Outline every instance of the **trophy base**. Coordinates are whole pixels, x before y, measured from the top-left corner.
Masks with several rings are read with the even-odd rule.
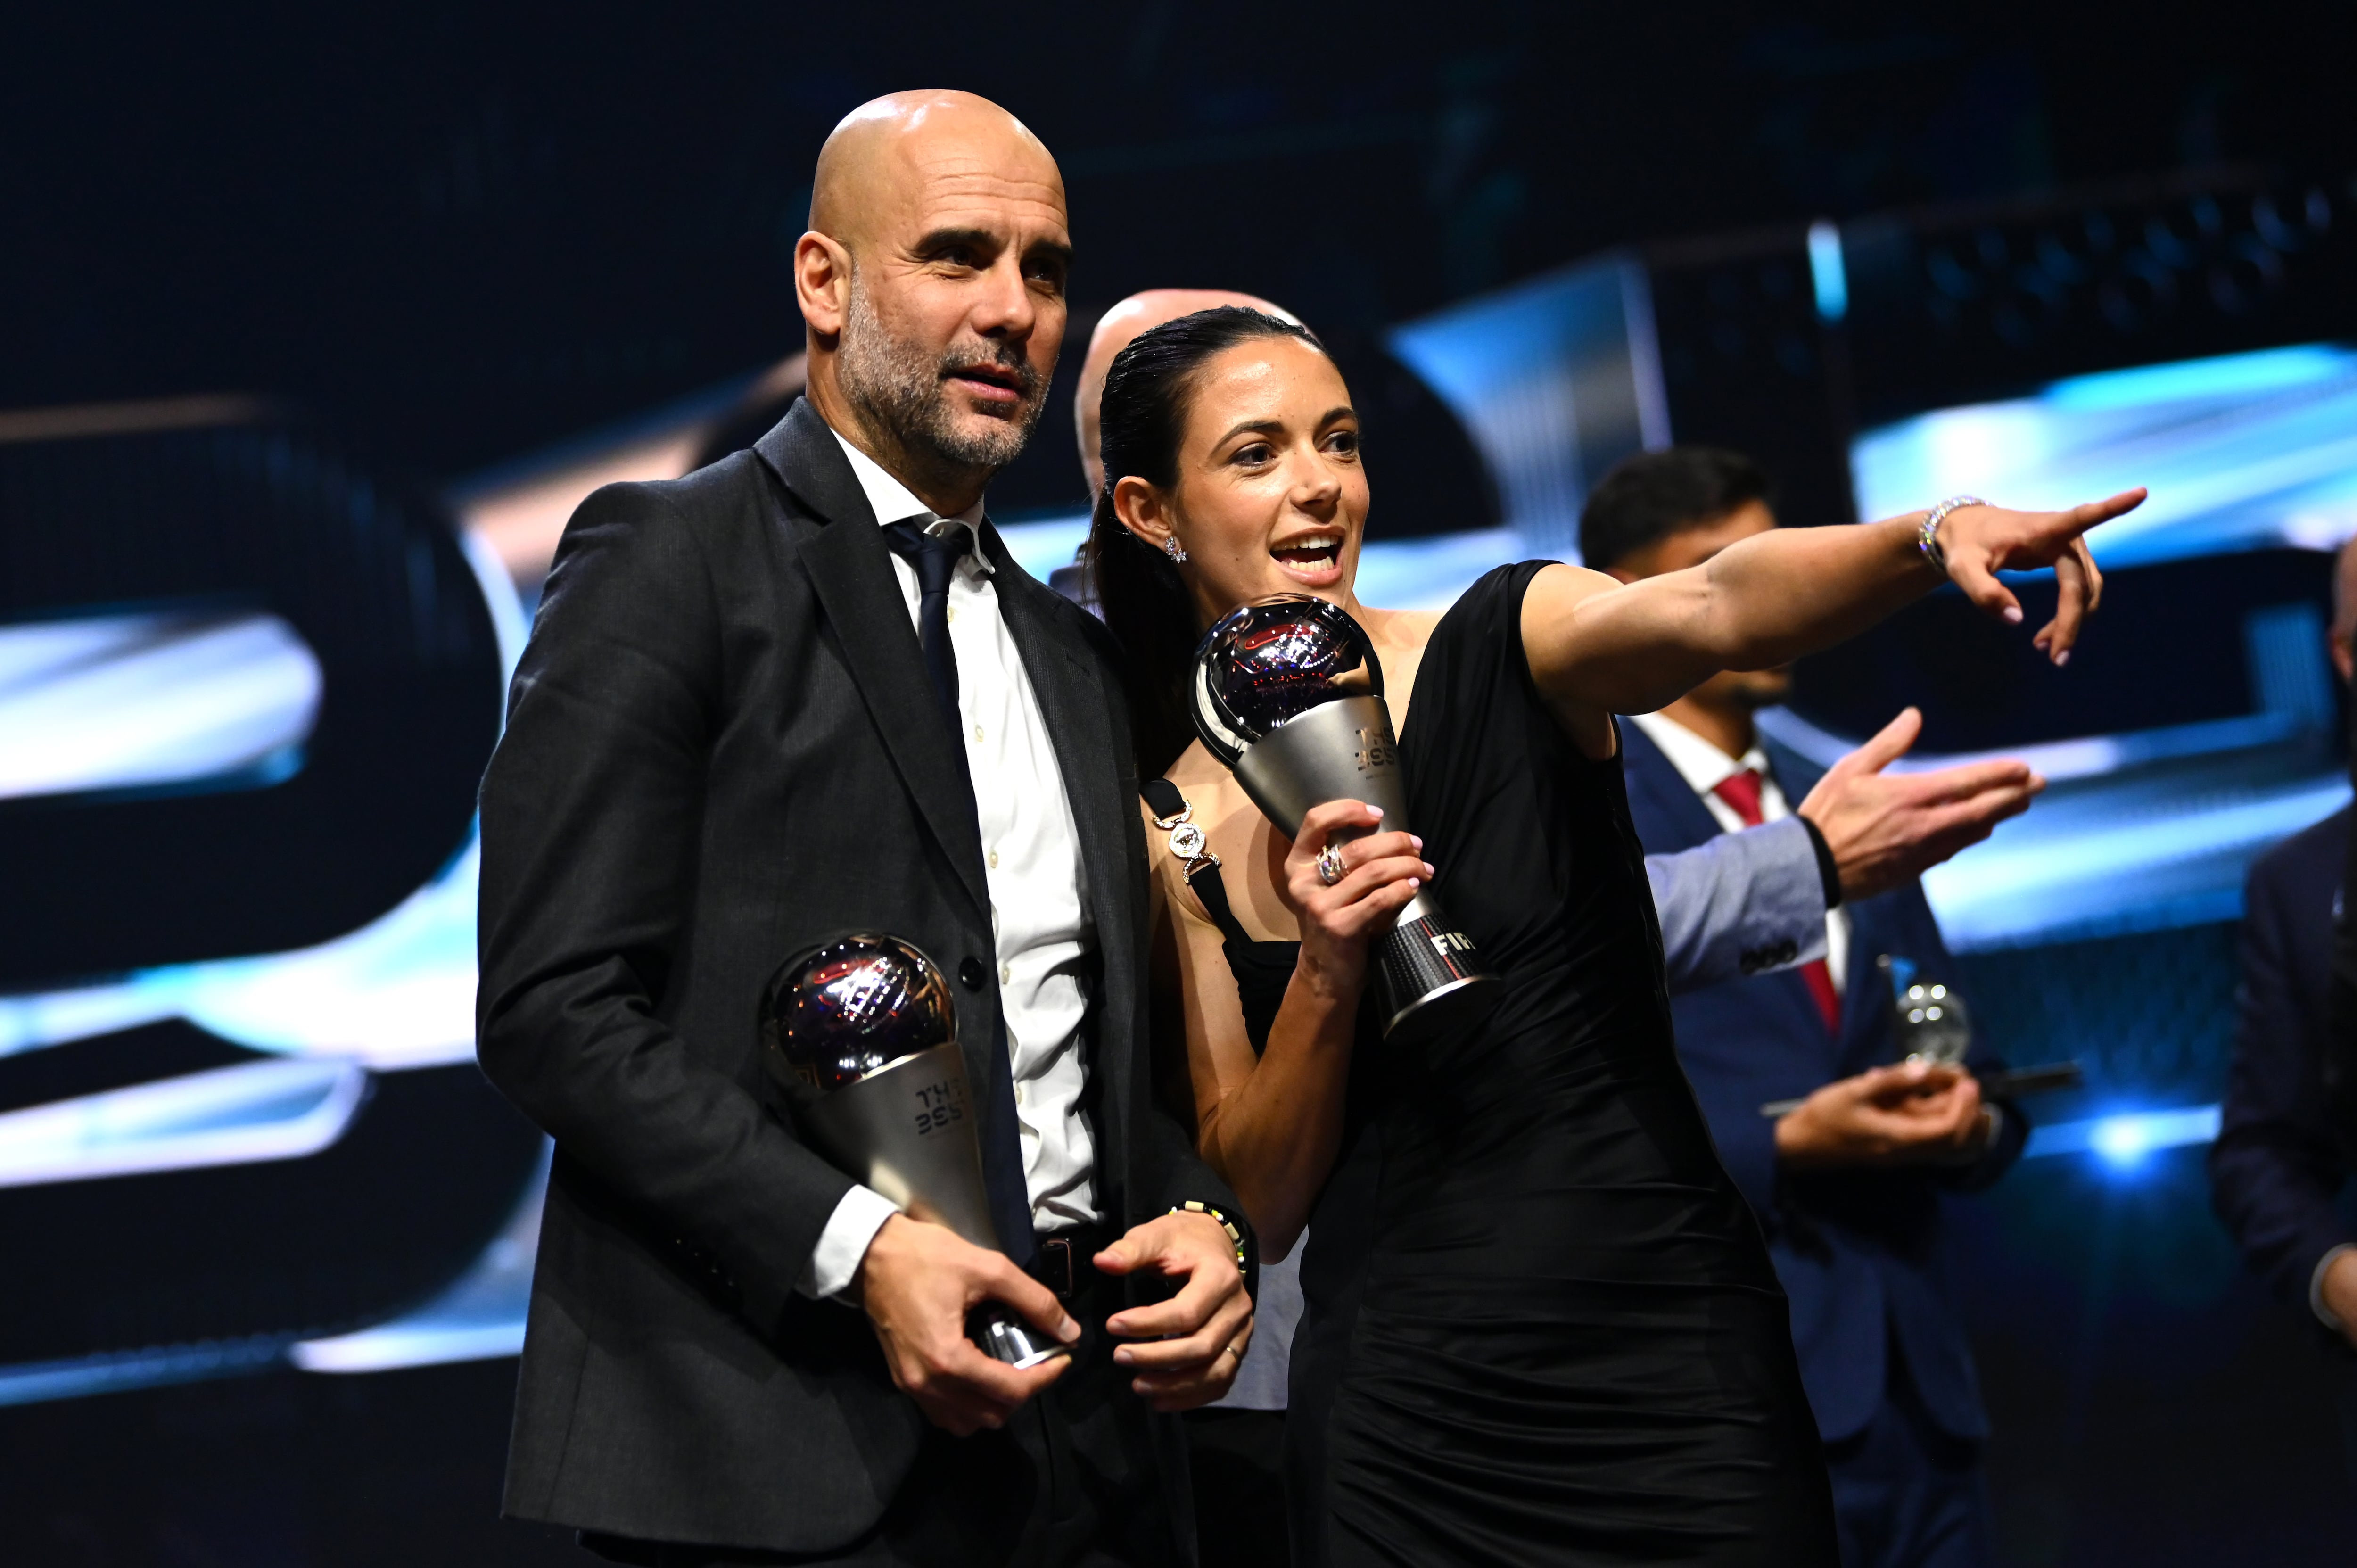
[[[1413,1047],[1478,1026],[1503,996],[1493,977],[1481,974],[1458,981],[1413,1000],[1390,1017],[1383,1029],[1386,1042]]]
[[[998,1309],[985,1309],[977,1313],[970,1329],[977,1344],[992,1358],[1019,1370],[1071,1354],[1070,1348],[1030,1325]]]
[[[1479,966],[1479,956],[1470,940],[1458,931],[1429,897],[1421,894],[1402,911],[1395,926],[1377,944],[1377,988],[1386,1041],[1413,1047],[1478,1025],[1502,996],[1502,988]]]

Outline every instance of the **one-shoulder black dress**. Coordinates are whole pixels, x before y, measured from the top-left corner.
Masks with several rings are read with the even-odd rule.
[[[1355,1058],[1344,1155],[1311,1217],[1302,1273],[1308,1305],[1293,1353],[1287,1465],[1297,1563],[1667,1563],[1826,1566],[1838,1562],[1828,1481],[1790,1338],[1787,1306],[1754,1219],[1721,1165],[1674,1052],[1660,939],[1618,760],[1587,760],[1542,704],[1521,649],[1520,604],[1541,563],[1524,563],[1481,578],[1440,622],[1423,659],[1401,742],[1413,824],[1438,869],[1434,890],[1507,990],[1489,1021],[1469,1035],[1407,1050],[1363,1036]]]

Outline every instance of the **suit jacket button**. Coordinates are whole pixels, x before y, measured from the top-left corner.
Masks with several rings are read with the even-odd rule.
[[[980,961],[971,956],[961,961],[958,972],[958,977],[963,985],[970,991],[979,991],[985,983],[985,972]]]

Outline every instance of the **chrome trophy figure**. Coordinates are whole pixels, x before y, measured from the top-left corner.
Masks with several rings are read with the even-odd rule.
[[[991,1221],[980,1149],[950,988],[937,966],[915,946],[888,935],[861,932],[836,937],[781,965],[767,988],[761,1017],[765,1064],[788,1100],[796,1126],[808,1143],[830,1161],[917,1219],[944,1225],[974,1245],[1003,1251]],[[986,1305],[974,1313],[968,1330],[987,1354],[1019,1369],[1070,1351],[1000,1305]]]
[[[1275,827],[1295,836],[1308,811],[1331,800],[1355,799],[1382,809],[1384,829],[1407,830],[1406,793],[1378,659],[1366,631],[1341,608],[1315,596],[1284,594],[1240,607],[1214,625],[1197,650],[1191,707],[1196,732]],[[1448,918],[1427,887],[1419,889],[1375,946],[1377,1001],[1383,1036],[1405,1044],[1418,1044],[1480,1020],[1501,990],[1483,969],[1472,941]]]

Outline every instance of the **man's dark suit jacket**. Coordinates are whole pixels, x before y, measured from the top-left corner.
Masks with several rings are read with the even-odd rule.
[[[1928,1414],[1952,1436],[1979,1440],[1988,1430],[1967,1338],[1946,1277],[1942,1212],[1948,1190],[1994,1182],[2020,1153],[2028,1124],[2010,1104],[1997,1144],[1972,1167],[1787,1174],[1778,1169],[1772,1122],[1760,1109],[1896,1058],[1887,983],[1875,961],[1883,953],[1914,960],[1927,977],[1953,981],[1957,972],[1919,885],[1847,905],[1851,929],[1839,1038],[1830,1035],[1798,971],[1755,975],[1673,997],[1676,1047],[1727,1166],[1758,1214],[1788,1297],[1800,1364],[1822,1436],[1834,1443],[1862,1431],[1884,1399],[1889,1380],[1888,1351],[1895,1337]],[[1634,724],[1621,725],[1632,820],[1647,853],[1676,853],[1725,831],[1672,764]],[[1819,772],[1792,752],[1770,746],[1770,766],[1787,800],[1800,801]],[[1986,1070],[1995,1059],[1975,1041],[1971,1064]]]
[[[864,1314],[797,1295],[792,1284],[851,1180],[796,1141],[759,1064],[757,1015],[765,983],[787,956],[846,929],[881,929],[915,942],[951,975],[970,1077],[983,1084],[1000,1003],[983,854],[953,738],[942,720],[885,539],[834,437],[803,402],[756,446],[674,482],[608,486],[585,502],[565,532],[482,793],[479,1057],[487,1074],[557,1143],[523,1353],[505,1501],[510,1514],[640,1538],[813,1552],[834,1550],[874,1526],[918,1452],[921,1412],[893,1386]],[[1175,1122],[1152,1105],[1146,1048],[1145,848],[1114,648],[1100,625],[1027,575],[985,527],[997,597],[1043,711],[1075,820],[1100,949],[1087,1060],[1097,1203],[1125,1227],[1190,1197],[1235,1208]],[[1184,1498],[1183,1438],[1159,1423],[1173,1498]]]
[[[2351,811],[2345,809],[2279,843],[2255,864],[2248,876],[2242,928],[2238,1026],[2219,1137],[2209,1154],[2213,1204],[2254,1268],[2306,1316],[2312,1273],[2327,1251],[2357,1239],[2338,1201],[2352,1172],[2335,1133],[2321,1074],[2333,957],[2335,917],[2350,837]]]

